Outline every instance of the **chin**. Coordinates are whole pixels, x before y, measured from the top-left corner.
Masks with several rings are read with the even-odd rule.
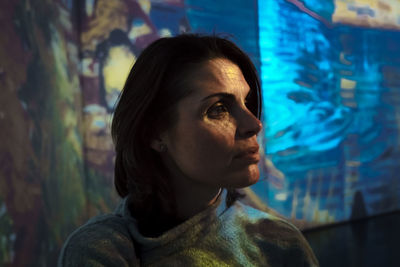
[[[251,166],[243,173],[238,173],[234,180],[233,178],[232,181],[236,181],[229,186],[227,187],[232,188],[238,188],[236,189],[247,187],[252,185],[258,182],[260,176],[258,166],[255,167],[257,168],[251,168]]]
[[[245,186],[242,187],[246,187],[256,184],[259,180],[259,175],[256,176],[258,177],[253,177],[249,179],[248,180]]]

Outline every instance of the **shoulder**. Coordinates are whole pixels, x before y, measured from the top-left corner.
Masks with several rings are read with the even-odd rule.
[[[293,239],[297,240],[301,236],[301,232],[293,225],[283,219],[271,214],[254,208],[238,202],[236,205],[239,206],[240,212],[245,214],[248,221],[246,225],[249,231],[259,235],[260,234],[272,241],[275,240],[277,242],[278,238],[281,243],[285,241],[288,242]]]
[[[318,262],[311,248],[301,232],[291,223],[283,219],[268,213],[256,209],[239,202],[235,205],[244,213],[247,218],[243,224],[247,235],[254,237],[255,241],[266,251],[276,251],[276,255],[282,255],[285,261],[289,262],[289,266],[314,266],[318,266]]]
[[[138,264],[135,254],[135,249],[134,244],[125,221],[122,217],[110,214],[93,218],[84,225],[79,228],[70,235],[65,243],[60,255],[58,266],[134,266]]]

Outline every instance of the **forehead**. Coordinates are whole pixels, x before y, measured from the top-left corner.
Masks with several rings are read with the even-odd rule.
[[[209,94],[223,92],[238,95],[247,94],[250,89],[240,69],[237,65],[230,61],[226,59],[220,58],[216,58],[218,59],[213,59],[206,62],[197,70],[195,71],[191,81],[194,88],[194,94],[200,95]]]

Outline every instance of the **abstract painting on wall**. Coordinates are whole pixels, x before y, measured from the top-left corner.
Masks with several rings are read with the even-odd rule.
[[[114,154],[110,131],[112,112],[130,69],[143,49],[156,39],[186,32],[217,33],[228,36],[249,54],[260,73],[263,97],[263,132],[258,136],[262,145],[261,178],[259,183],[245,190],[250,203],[286,218],[303,229],[394,211],[400,209],[400,132],[400,3],[387,0],[334,0],[328,1],[306,0],[247,1],[179,0],[108,0],[62,1],[21,0],[0,2],[0,13],[4,34],[0,35],[0,214],[0,266],[54,266],[60,249],[68,234],[92,216],[112,211],[119,200],[113,185]]]
[[[399,130],[400,126],[400,35],[398,31],[400,24],[399,4],[394,1],[259,1],[259,16],[261,67],[261,75],[264,97],[265,152],[272,168],[281,172],[264,172],[266,180],[253,187],[260,197],[277,211],[305,228],[323,224],[366,217],[396,210],[400,208],[400,164]]]

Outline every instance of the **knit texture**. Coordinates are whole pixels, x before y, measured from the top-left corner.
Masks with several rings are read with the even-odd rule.
[[[298,229],[288,222],[269,214],[252,208],[237,201],[228,208],[225,203],[226,190],[224,190],[216,203],[183,223],[155,238],[144,237],[138,230],[136,221],[131,215],[128,208],[128,198],[123,199],[114,213],[93,218],[84,225],[71,234],[65,243],[59,258],[59,266],[67,267],[78,266],[203,266],[319,266],[318,262],[306,240]]]

